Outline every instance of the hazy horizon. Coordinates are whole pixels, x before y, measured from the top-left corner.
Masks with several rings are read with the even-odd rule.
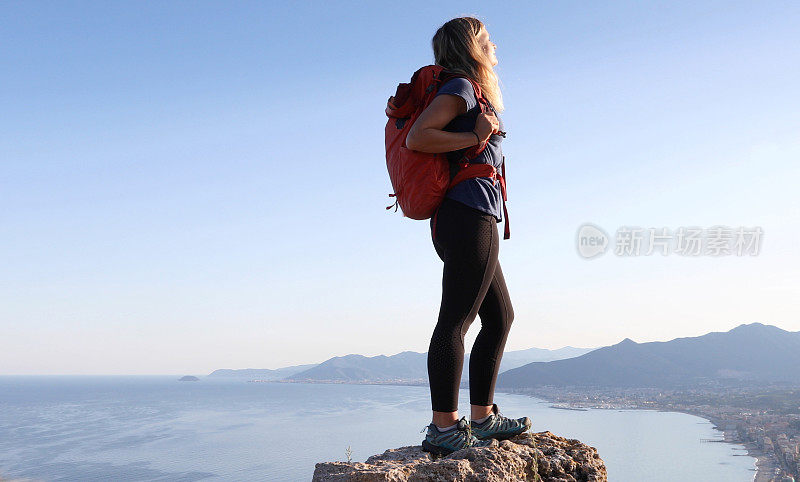
[[[160,372],[156,373],[145,373],[125,374],[103,373],[69,374],[60,374],[56,373],[48,374],[40,374],[43,376],[80,376],[84,375],[91,376],[139,375],[146,376],[151,375],[155,376],[166,375],[208,375],[210,373],[191,373],[177,372],[173,373],[167,372]],[[315,362],[291,363],[287,365],[272,367],[219,367],[212,370],[213,371],[221,369],[244,370],[252,370],[250,369],[261,370],[265,369],[274,370],[294,366],[319,364],[334,357],[341,357],[351,355],[363,355],[359,353],[346,353],[348,354],[334,355],[323,360]],[[596,349],[601,347],[578,347],[566,345],[562,347],[548,350],[555,351],[568,348],[579,349]],[[401,350],[395,353],[384,353],[369,356],[393,356],[405,352],[414,350]],[[0,376],[8,375],[11,376],[18,376],[37,375],[35,374],[6,374],[0,373]],[[530,349],[540,349],[537,347],[530,347],[512,351],[524,351]],[[426,352],[416,352],[420,354]],[[466,356],[470,355],[467,352]]]
[[[163,372],[155,372],[153,373],[95,373],[73,374],[60,374],[56,373],[46,374],[4,374],[0,373],[0,376],[65,376],[135,376],[139,375],[144,376],[200,375],[205,376],[211,373]],[[342,357],[352,355],[359,355],[369,357],[382,356],[393,356],[405,352],[414,350],[401,350],[395,353],[381,353],[373,355],[365,355],[358,353],[351,353],[336,355],[327,358],[316,362],[291,363],[286,365],[271,367],[219,367],[212,370],[213,371],[224,369],[233,370],[264,370],[262,369],[275,370],[294,366],[307,365],[317,365],[335,357]],[[545,349],[537,347],[522,348],[518,350],[505,350],[505,354],[511,351],[525,351],[531,349],[538,349],[556,351],[569,348],[574,349],[586,349],[592,351],[607,345],[591,347],[579,347],[567,345],[562,347],[551,349]],[[663,341],[669,341],[676,338],[668,340],[649,340],[654,342]],[[464,356],[468,357],[470,353],[466,352]],[[640,342],[632,340],[637,343],[647,343],[645,342]],[[623,340],[611,344],[615,345]],[[426,353],[424,352],[414,352],[417,353]],[[776,325],[765,324],[772,326]]]
[[[386,99],[419,67],[433,62],[430,41],[438,25],[465,13],[482,18],[497,46],[498,70],[506,107],[503,113],[511,238],[500,242],[500,259],[516,315],[505,349],[608,346],[629,337],[639,343],[702,335],[757,321],[800,332],[800,249],[800,200],[796,194],[800,174],[800,2],[548,3],[510,3],[494,9],[477,2],[411,3],[399,13],[380,3],[281,4],[248,1],[235,3],[9,2],[0,3],[0,97],[5,115],[0,120],[0,203],[0,374],[203,374],[221,368],[266,368],[315,363],[354,352],[366,356],[428,350],[441,298],[441,262],[432,247],[428,221],[411,221],[392,210],[383,139]],[[605,255],[587,261],[577,254],[576,231],[588,222],[613,235],[619,227],[761,227],[763,234],[757,256]],[[476,318],[465,340],[468,352],[481,324]],[[389,13],[402,32],[386,31]]]

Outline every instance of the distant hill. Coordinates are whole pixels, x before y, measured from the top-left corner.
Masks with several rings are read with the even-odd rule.
[[[534,387],[539,385],[617,387],[666,387],[689,386],[711,381],[744,382],[800,382],[800,332],[790,332],[771,325],[752,323],[740,325],[727,332],[712,332],[701,336],[678,338],[665,342],[637,343],[628,338],[614,345],[600,348],[574,358],[545,362],[535,362],[500,373],[496,388]]]
[[[532,348],[507,352],[503,355],[500,366],[499,373],[528,364],[535,361],[545,362],[570,358],[582,355],[597,348],[579,348],[568,346],[560,348],[553,350],[538,348]],[[465,356],[464,365],[462,371],[461,383],[466,383],[469,379],[469,356],[468,352]]]
[[[536,361],[544,362],[549,361],[571,358],[579,356],[594,350],[597,348],[582,348],[567,346],[561,348],[553,350],[538,348],[531,348],[523,350],[511,351],[505,352],[502,358],[501,365],[501,371],[509,370]]]
[[[379,381],[402,380],[418,380],[427,378],[426,358],[425,354],[411,351],[405,351],[391,356],[381,355],[370,357],[356,354],[334,357],[302,372],[286,377],[287,380],[304,380],[313,381],[326,380],[349,381]]]
[[[394,380],[417,381],[427,381],[427,352],[405,351],[391,356],[381,355],[370,357],[354,354],[332,358],[307,370],[285,377],[289,380],[304,380],[313,381],[318,380],[357,381],[390,381]],[[594,348],[583,348],[566,347],[556,350],[551,350],[536,348],[508,352],[503,355],[500,370],[521,366],[535,360],[552,360],[586,353]],[[467,353],[462,372],[462,380],[468,380],[469,355]]]
[[[212,377],[218,377],[241,378],[265,380],[277,380],[308,369],[317,365],[315,364],[306,364],[273,369],[218,369],[207,376]]]

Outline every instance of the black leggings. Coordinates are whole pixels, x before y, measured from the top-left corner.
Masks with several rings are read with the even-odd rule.
[[[472,405],[492,406],[495,385],[503,352],[514,315],[506,285],[498,259],[499,239],[496,220],[493,216],[446,197],[435,215],[431,218],[432,240],[437,253],[443,261],[442,298],[438,321],[433,333],[429,348],[427,361],[433,411],[454,412],[458,406],[458,393],[464,360],[464,337],[476,315],[480,315],[481,327],[470,353],[469,374],[470,401]]]

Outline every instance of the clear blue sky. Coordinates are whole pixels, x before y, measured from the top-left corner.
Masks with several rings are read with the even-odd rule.
[[[512,238],[501,243],[500,256],[516,314],[506,350],[608,345],[627,337],[642,342],[698,335],[756,321],[800,331],[800,205],[797,194],[800,172],[800,2],[753,2],[407,2],[399,9],[386,2],[4,2],[0,6],[0,373],[207,373],[216,368],[277,368],[352,353],[370,355],[427,350],[440,299],[441,264],[432,247],[427,222],[411,221],[383,208],[392,202],[384,155],[385,101],[419,67],[432,62],[430,39],[439,24],[469,13],[484,19],[496,45],[505,103],[506,153]],[[575,253],[575,232],[586,221],[613,232],[619,227],[759,226],[765,231],[760,254],[754,257],[613,256],[586,261]],[[477,319],[466,339],[469,347],[479,328]]]

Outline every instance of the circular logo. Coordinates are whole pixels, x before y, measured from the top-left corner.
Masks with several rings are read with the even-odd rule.
[[[585,223],[578,228],[576,240],[578,254],[584,258],[589,259],[599,256],[605,252],[609,244],[609,236],[599,227],[590,223]]]

